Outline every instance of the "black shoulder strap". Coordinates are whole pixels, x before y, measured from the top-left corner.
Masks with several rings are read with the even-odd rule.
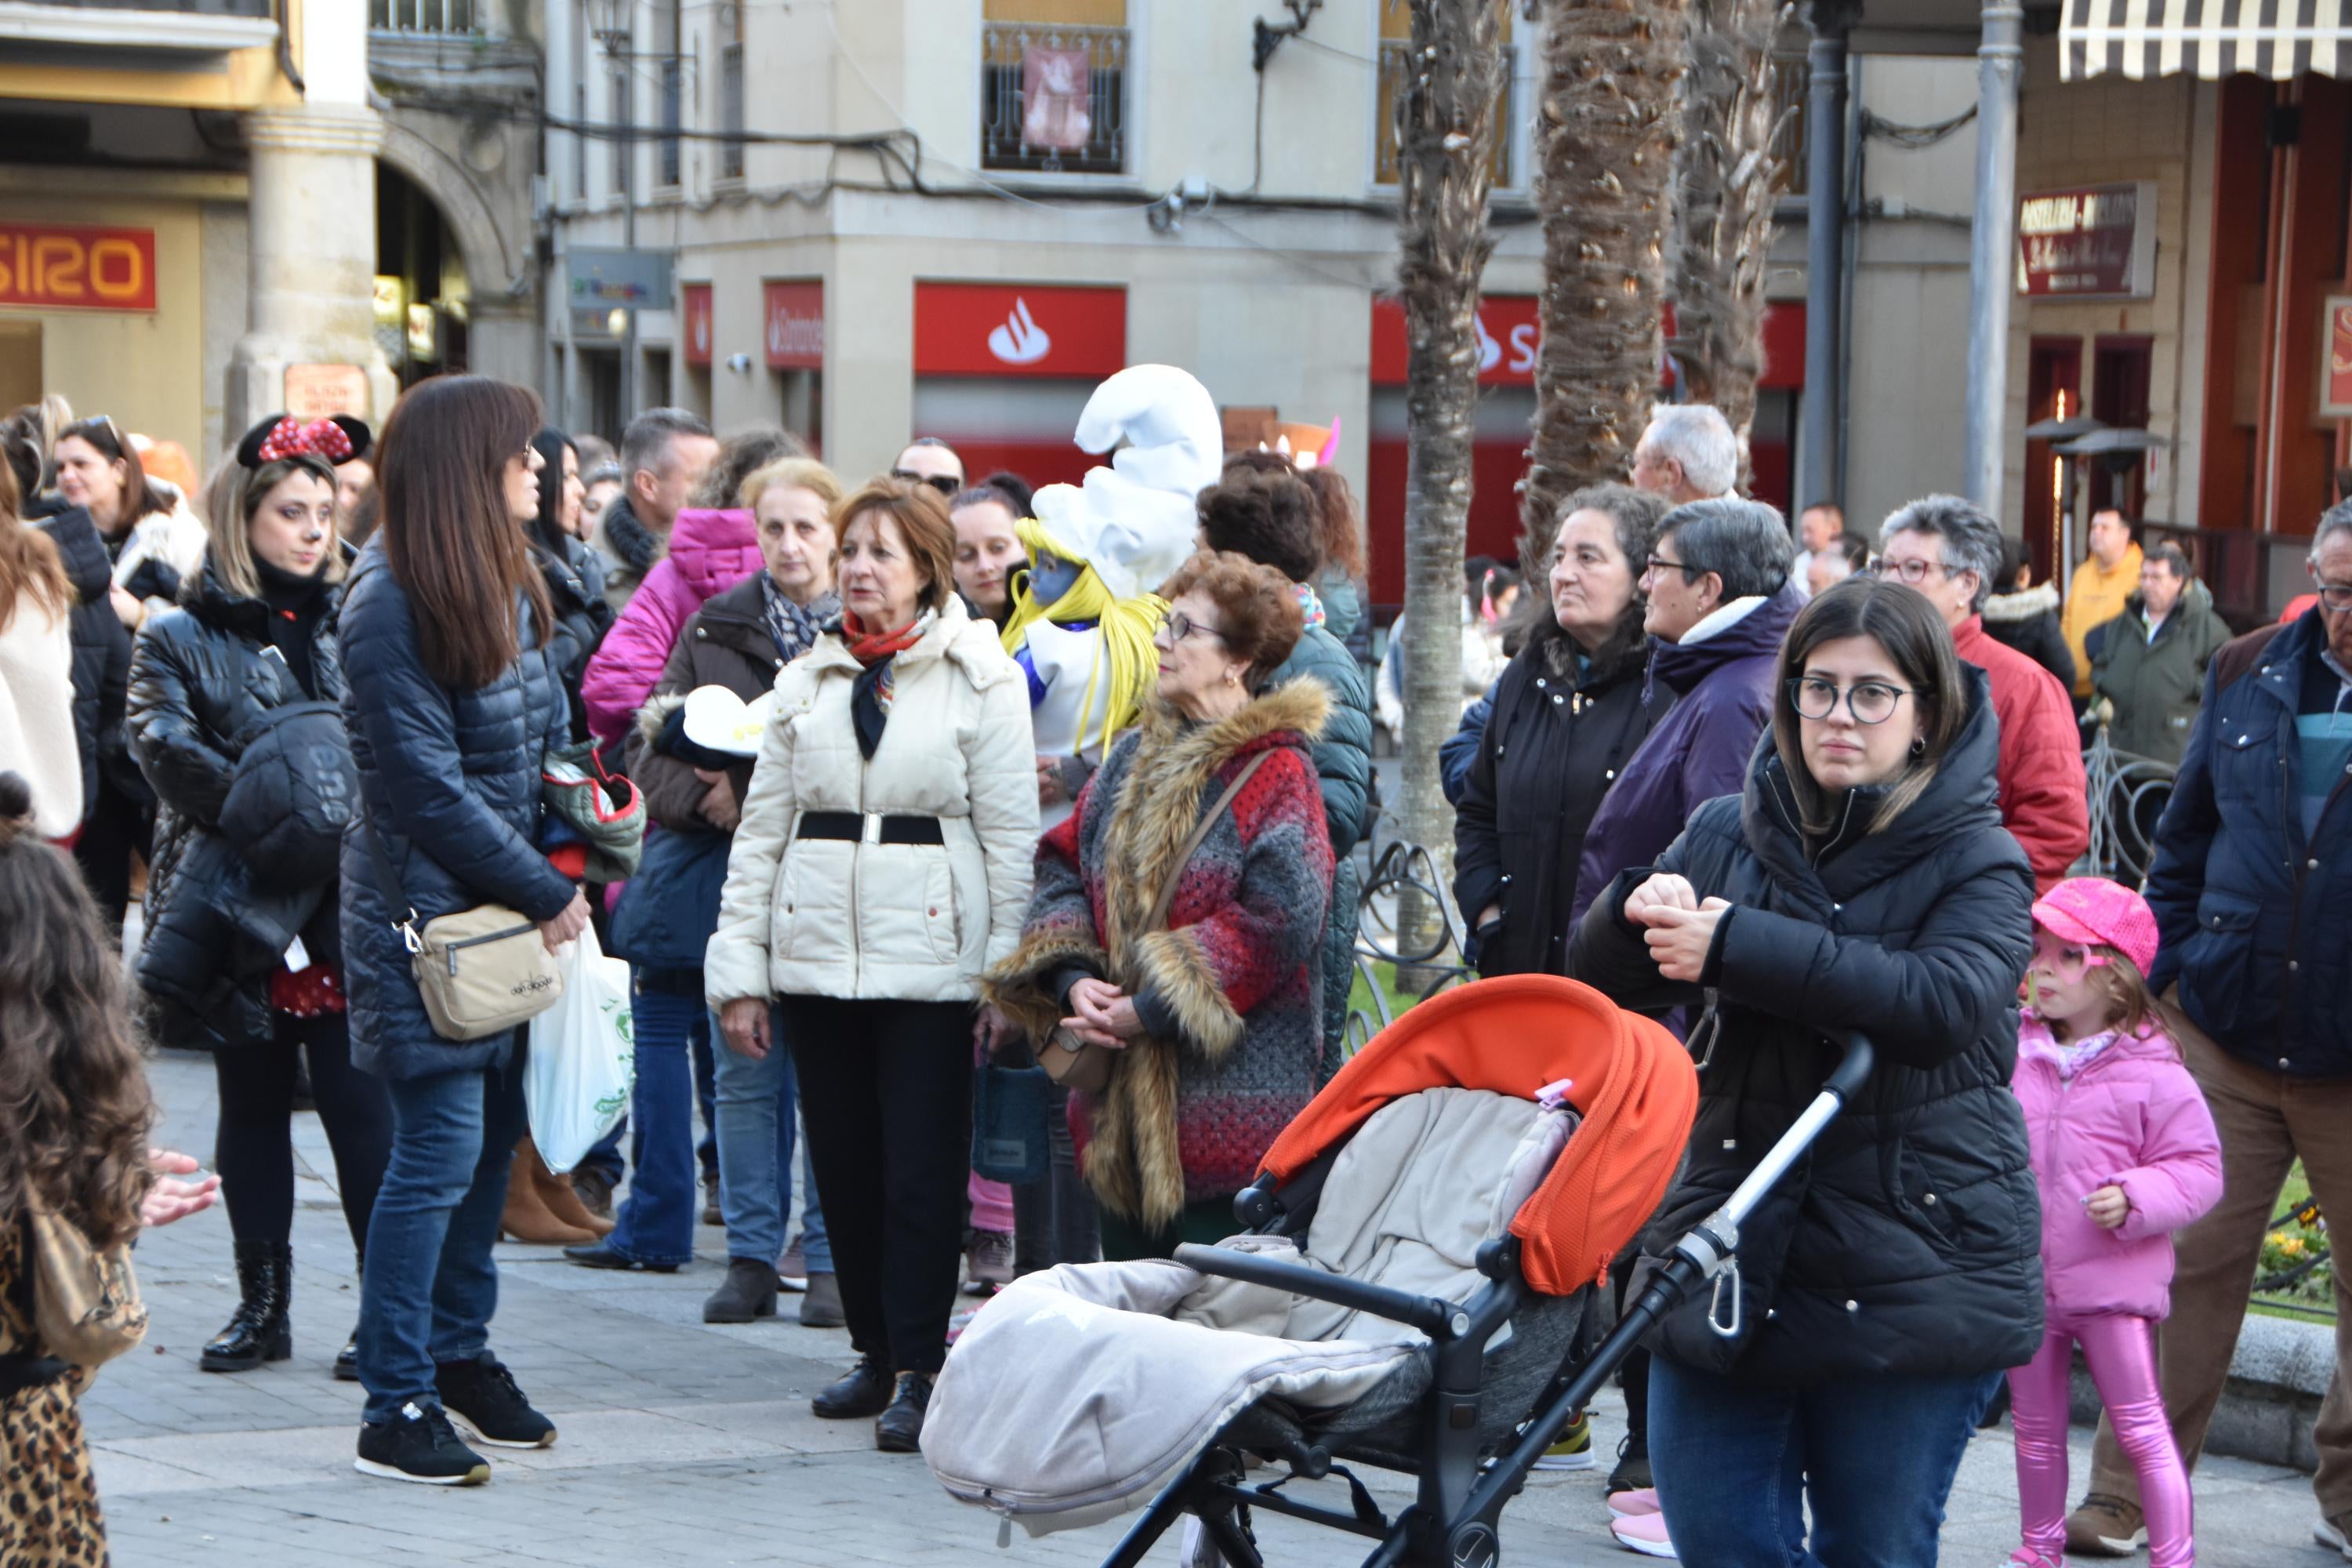
[[[415,928],[418,914],[405,893],[378,832],[362,813],[361,832],[367,843],[374,867],[380,891],[390,910],[405,913],[395,913],[390,923],[401,936],[412,955],[421,950]]]

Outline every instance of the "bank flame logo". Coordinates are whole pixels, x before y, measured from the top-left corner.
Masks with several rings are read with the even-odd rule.
[[[1483,320],[1483,313],[1473,312],[1479,353],[1478,373],[1483,374],[1492,371],[1501,360],[1503,351],[1501,343],[1489,332]]]
[[[1052,351],[1052,342],[1047,332],[1037,325],[1022,298],[1018,296],[1006,322],[992,329],[987,339],[988,347],[994,357],[1008,364],[1030,364],[1044,359]]]

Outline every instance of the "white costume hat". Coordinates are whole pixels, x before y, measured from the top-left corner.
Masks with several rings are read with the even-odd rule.
[[[1110,467],[1089,469],[1082,487],[1051,484],[1034,493],[1034,517],[1077,558],[1091,565],[1113,595],[1123,600],[1155,589],[1194,552],[1198,524],[1195,499],[1199,490],[1219,480],[1223,458],[1223,427],[1215,403],[1204,386],[1189,373],[1172,366],[1148,364],[1127,367],[1109,377],[1090,395],[1075,434],[1075,443],[1090,453],[1108,452],[1123,437],[1129,444],[1113,456]]]

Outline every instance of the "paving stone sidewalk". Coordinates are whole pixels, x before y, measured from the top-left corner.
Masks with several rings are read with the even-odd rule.
[[[877,1454],[866,1424],[815,1421],[807,1394],[846,1367],[846,1337],[786,1321],[729,1329],[703,1326],[698,1306],[724,1270],[719,1232],[702,1230],[698,1261],[675,1276],[613,1275],[567,1266],[553,1249],[501,1245],[502,1298],[492,1344],[562,1434],[554,1448],[523,1455],[493,1450],[494,1481],[483,1489],[444,1490],[369,1480],[351,1468],[361,1394],[328,1372],[357,1310],[351,1247],[331,1188],[332,1166],[314,1116],[298,1116],[296,1359],[235,1377],[199,1373],[195,1352],[235,1304],[226,1216],[210,1212],[144,1239],[138,1264],[154,1315],[149,1346],[107,1369],[82,1402],[119,1568],[501,1563],[647,1568],[668,1564],[891,1565],[1097,1563],[1118,1536],[1115,1525],[996,1547],[994,1520],[947,1498],[919,1458]],[[2337,1558],[2310,1543],[2314,1510],[2307,1476],[2213,1459],[2198,1475],[2200,1561],[2210,1568],[2317,1568]],[[1598,1471],[1538,1478],[1504,1515],[1507,1560],[1577,1567],[1639,1562],[1611,1543]],[[2017,1539],[2011,1447],[2005,1429],[1974,1442],[1951,1502],[1943,1561],[1964,1568],[1996,1568]],[[168,1055],[153,1065],[167,1144],[210,1159],[214,1108],[210,1062]],[[1270,1563],[1330,1568],[1360,1559],[1352,1542],[1286,1521],[1261,1520]],[[1598,1415],[1599,1447],[1612,1449],[1622,1423],[1612,1399]],[[2086,1465],[2086,1435],[2077,1433],[2076,1473]],[[1176,1563],[1172,1537],[1151,1561]]]

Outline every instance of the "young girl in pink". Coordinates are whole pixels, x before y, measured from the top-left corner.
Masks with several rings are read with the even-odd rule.
[[[2137,893],[2106,880],[2065,879],[2033,906],[2036,943],[2013,1085],[2024,1113],[2042,1202],[2047,1332],[2032,1362],[2010,1373],[2023,1542],[2009,1561],[2024,1568],[2062,1568],[2067,1487],[2068,1385],[2074,1344],[2079,1342],[2105,1407],[2137,1472],[2149,1537],[2149,1568],[2190,1568],[2194,1556],[2191,1492],[2160,1396],[2152,1326],[2167,1315],[2174,1262],[2170,1234],[2209,1210],[2223,1190],[2219,1140],[2202,1095],[2161,1026],[2145,980],[2158,942],[2153,911]]]

